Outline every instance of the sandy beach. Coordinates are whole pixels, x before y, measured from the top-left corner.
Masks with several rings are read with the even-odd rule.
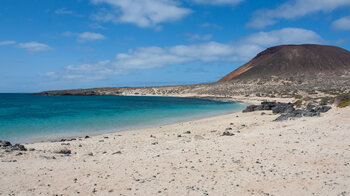
[[[64,142],[44,142],[25,145],[29,149],[34,148],[34,151],[27,151],[20,155],[17,150],[10,153],[1,151],[0,160],[0,195],[350,195],[350,120],[350,108],[334,108],[320,117],[306,117],[280,122],[272,122],[277,116],[268,111],[263,116],[261,111],[248,113],[240,112],[167,125],[106,134]],[[71,155],[56,153],[62,150],[71,150]],[[221,136],[227,130],[234,134],[233,136]]]

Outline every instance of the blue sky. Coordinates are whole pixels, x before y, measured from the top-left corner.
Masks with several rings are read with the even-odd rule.
[[[333,45],[350,50],[350,0],[194,0],[48,0],[2,0],[0,4],[0,69],[0,92],[35,92],[45,90],[101,87],[169,85],[214,82],[241,65],[268,47],[284,44],[300,44],[307,43]]]

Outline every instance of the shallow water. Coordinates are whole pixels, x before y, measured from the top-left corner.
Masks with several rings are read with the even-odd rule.
[[[48,96],[25,94],[0,94],[0,140],[8,140],[12,142],[25,142],[34,141],[43,138],[64,137],[102,133],[121,130],[138,127],[163,124],[189,119],[231,112],[244,108],[242,104],[201,99],[186,98],[166,97],[128,96]]]

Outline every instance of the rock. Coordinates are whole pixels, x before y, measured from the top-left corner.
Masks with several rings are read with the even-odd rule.
[[[234,136],[234,134],[230,132],[226,131],[224,132],[223,132],[222,136]]]
[[[58,151],[54,151],[55,153],[60,154],[71,154],[71,150],[67,149],[62,149]]]
[[[0,141],[0,147],[2,147],[7,152],[16,151],[14,150],[23,151],[27,151],[27,150],[24,145],[19,144],[15,144],[13,145],[8,141]]]
[[[290,113],[294,111],[295,109],[294,110],[294,105],[291,103],[277,103],[275,107],[272,108],[273,113],[276,114]]]
[[[306,117],[312,117],[321,115],[320,114],[320,113],[315,111],[307,111],[302,115]]]
[[[185,134],[191,134],[191,131],[187,131],[185,132],[183,133]]]
[[[274,121],[284,121],[289,119],[289,115],[287,114],[282,114],[282,115],[275,119]]]
[[[88,135],[84,137],[86,138],[84,139],[90,138]]]
[[[176,137],[182,137],[180,134]]]
[[[122,152],[121,151],[117,151],[117,152],[112,153],[112,155],[117,154],[122,154]]]
[[[306,108],[307,111],[310,111],[316,107],[316,106],[312,104],[308,104]]]
[[[28,150],[24,147],[25,146],[20,144],[16,144],[12,146],[11,149],[12,150],[26,151]]]
[[[205,138],[204,137],[199,135],[195,135],[194,138],[196,140],[204,140]]]
[[[258,110],[257,106],[258,107],[257,105],[249,105],[251,106],[247,106],[245,110],[242,111],[243,113],[257,111]]]
[[[9,141],[1,141],[0,139],[0,147],[5,147],[5,148],[9,146],[13,146],[12,145]]]
[[[315,108],[316,112],[324,113],[329,111],[329,110],[333,108],[330,106],[319,106]]]
[[[273,121],[279,121],[288,120],[289,118],[306,117],[311,117],[320,116],[320,113],[326,112],[330,110],[332,108],[329,106],[319,106],[312,104],[307,105],[305,109],[300,108],[296,109],[294,108],[294,104],[290,103],[273,102],[269,102],[265,101],[260,103],[262,104],[260,105],[253,105],[247,106],[247,108],[242,112],[248,112],[262,110],[272,110],[274,114],[281,114],[281,116],[280,116]],[[262,112],[261,115],[265,115],[267,113]]]
[[[232,128],[226,128],[226,130],[232,130]]]

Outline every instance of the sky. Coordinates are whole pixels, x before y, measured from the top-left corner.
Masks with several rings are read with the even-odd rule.
[[[350,51],[350,0],[178,0],[0,0],[0,92],[36,92],[47,90],[105,87],[176,85],[215,82],[225,75],[247,62],[258,53],[269,47],[286,44],[318,44],[338,46]]]

